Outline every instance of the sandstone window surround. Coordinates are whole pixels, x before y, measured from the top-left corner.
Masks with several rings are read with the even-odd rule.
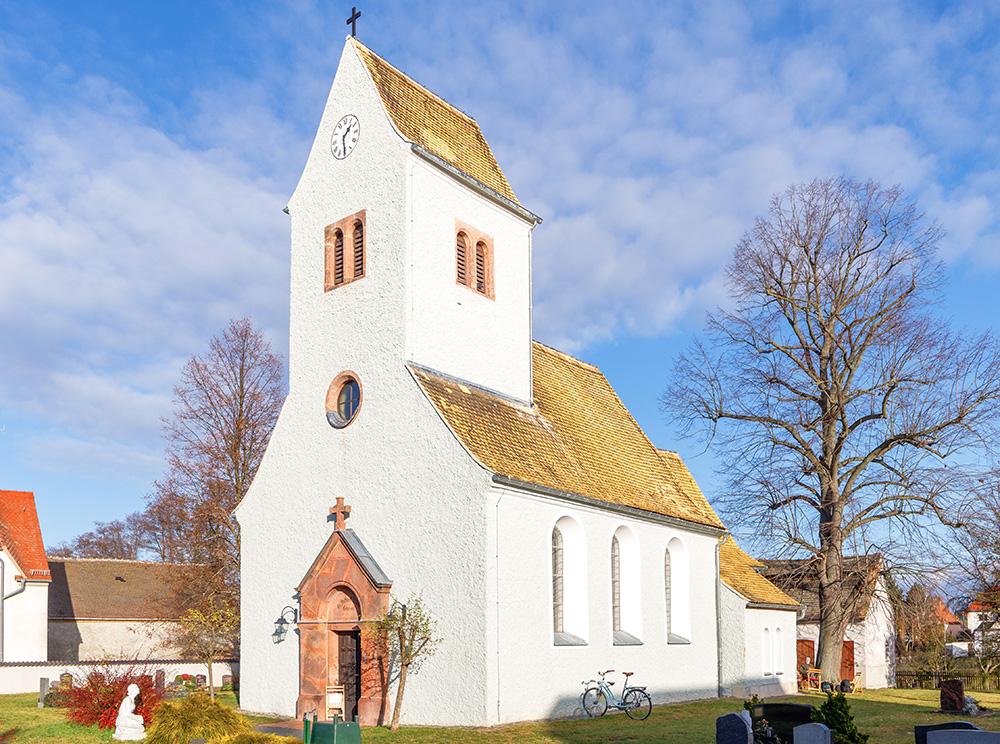
[[[494,262],[494,242],[492,238],[481,231],[463,222],[456,221],[455,232],[455,271],[456,283],[469,289],[491,300],[495,299]]]
[[[366,271],[366,211],[362,210],[325,227],[324,240],[324,293],[363,278]]]

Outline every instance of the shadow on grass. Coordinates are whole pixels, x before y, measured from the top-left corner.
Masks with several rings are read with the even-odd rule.
[[[0,731],[0,744],[8,744],[13,741],[19,730],[18,728],[12,728],[6,730]]]

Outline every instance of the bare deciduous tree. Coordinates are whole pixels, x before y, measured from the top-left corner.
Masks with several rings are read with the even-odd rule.
[[[1000,400],[1000,351],[992,335],[964,338],[932,313],[944,276],[935,252],[942,233],[897,189],[833,178],[796,186],[773,198],[769,210],[740,241],[726,273],[733,305],[708,317],[707,340],[679,358],[663,405],[721,448],[731,483],[720,503],[736,524],[772,539],[785,551],[812,556],[818,565],[821,624],[818,653],[825,680],[839,676],[842,640],[849,618],[845,605],[844,549],[870,550],[873,535],[888,546],[895,532],[934,523],[956,524],[952,509],[969,484],[971,454],[995,441]]]
[[[156,483],[144,510],[110,523],[102,523],[70,543],[53,549],[54,553],[84,557],[149,558],[162,561],[197,564],[198,585],[204,588],[205,596],[226,597],[231,606],[238,606],[239,532],[231,511],[245,494],[260,463],[284,398],[282,365],[264,336],[248,318],[232,321],[225,331],[211,340],[208,351],[189,360],[174,391],[174,415],[164,421],[168,462],[168,474]]]
[[[390,727],[392,731],[398,730],[400,717],[408,676],[418,670],[423,661],[435,652],[439,643],[436,633],[436,623],[431,613],[419,595],[412,595],[404,605],[393,598],[390,608],[373,626],[374,641],[388,656],[389,677],[395,677],[397,686]]]

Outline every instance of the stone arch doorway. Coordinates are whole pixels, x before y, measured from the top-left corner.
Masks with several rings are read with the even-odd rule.
[[[357,718],[362,725],[377,725],[385,719],[387,711],[386,689],[381,652],[371,640],[371,625],[388,606],[391,583],[352,529],[336,529],[328,540],[299,585],[300,618],[298,622],[300,661],[299,693],[296,708],[298,717],[315,710],[320,720],[330,720],[337,714],[348,720]]]

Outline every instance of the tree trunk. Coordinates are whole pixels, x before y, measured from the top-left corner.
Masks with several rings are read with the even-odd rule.
[[[214,688],[213,669],[212,660],[210,656],[207,662],[207,676],[210,698],[210,700],[215,701]]]
[[[408,670],[408,664],[403,664],[400,668],[400,672],[395,702],[393,708],[390,730],[395,732],[399,727],[399,721],[407,676]]]
[[[818,590],[820,607],[820,626],[818,656],[823,680],[833,683],[839,682],[840,678],[844,633],[846,629],[843,589],[843,558],[839,547],[830,546],[826,553],[818,574],[819,584]]]

